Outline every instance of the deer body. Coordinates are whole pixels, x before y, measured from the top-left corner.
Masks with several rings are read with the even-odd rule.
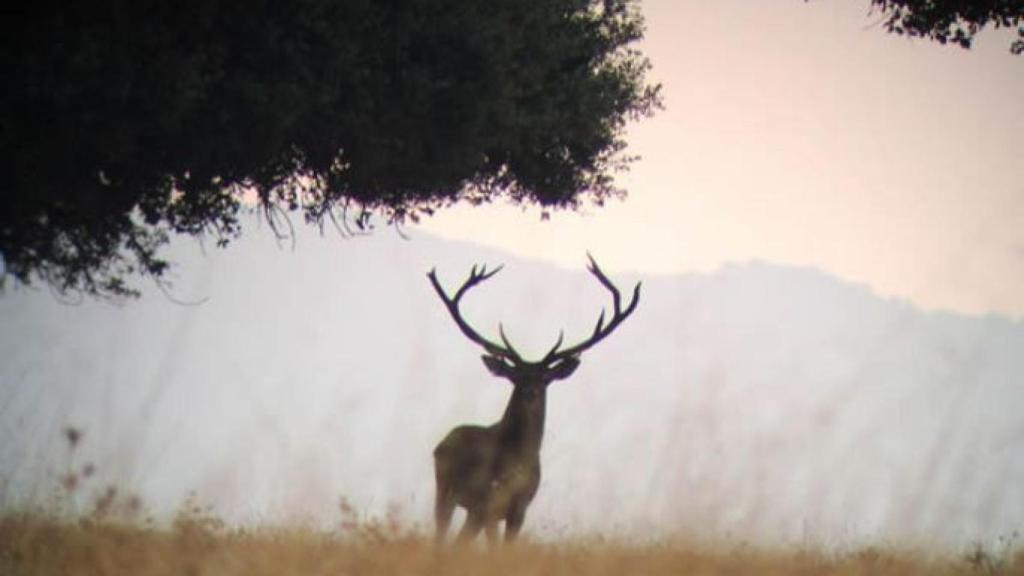
[[[488,273],[485,267],[478,273],[475,267],[462,287],[450,299],[440,285],[433,270],[428,276],[457,324],[464,334],[489,352],[481,358],[491,374],[510,380],[514,389],[501,420],[489,427],[466,425],[451,430],[434,450],[436,485],[435,518],[437,539],[442,540],[447,532],[455,507],[460,506],[466,509],[467,519],[460,533],[460,540],[470,540],[483,529],[491,541],[497,536],[497,523],[505,520],[505,540],[514,540],[521,529],[527,508],[537,492],[541,477],[540,452],[544,433],[547,387],[552,381],[568,378],[578,366],[580,353],[608,335],[635,309],[639,295],[639,283],[635,288],[633,298],[625,311],[621,310],[619,293],[601,272],[591,257],[591,271],[614,296],[614,317],[605,327],[603,311],[591,339],[560,352],[562,337],[542,360],[535,362],[524,361],[511,345],[499,325],[502,347],[480,336],[462,319],[458,309],[459,300],[469,288],[495,274],[500,268]]]
[[[540,381],[520,383],[514,387],[502,420],[488,427],[466,425],[455,427],[434,450],[437,495],[435,505],[435,519],[439,536],[446,533],[456,504],[467,510],[467,520],[460,534],[461,539],[473,538],[483,527],[492,539],[497,522],[504,520],[506,539],[515,539],[524,520],[526,509],[536,494],[541,478],[540,452],[544,430],[546,395],[546,383]],[[484,356],[487,366],[500,361]]]

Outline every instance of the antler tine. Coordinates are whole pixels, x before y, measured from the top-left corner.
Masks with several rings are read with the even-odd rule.
[[[605,309],[601,312],[592,334],[588,339],[576,345],[561,351],[557,351],[557,345],[545,358],[544,362],[550,362],[555,360],[578,355],[585,351],[606,337],[616,329],[620,323],[632,314],[639,302],[641,283],[637,283],[633,290],[633,294],[626,308],[622,309],[622,299],[620,291],[601,270],[593,256],[588,251],[587,256],[589,260],[588,269],[611,294],[613,301],[613,315],[605,326]]]
[[[506,348],[513,358],[517,360],[521,360],[521,357],[518,353],[514,348],[509,340],[506,335],[502,323],[499,323],[499,335]]]
[[[593,334],[593,336],[599,335],[602,330],[605,316],[605,311],[606,310],[602,309],[595,327]]]
[[[520,359],[519,355],[511,346],[502,332],[501,336],[508,348],[503,347],[481,336],[462,318],[459,308],[459,303],[464,294],[472,287],[488,279],[501,270],[504,266],[499,266],[493,270],[487,272],[486,265],[479,267],[474,264],[469,276],[456,292],[453,297],[449,297],[437,279],[436,268],[432,269],[427,275],[436,291],[455,322],[464,335],[472,341],[485,349],[488,353],[516,360]]]
[[[455,295],[452,299],[458,302],[464,293],[474,286],[490,278],[503,269],[503,265],[500,265],[496,268],[488,272],[486,265],[474,265],[471,270],[469,276],[464,282],[462,286],[457,290]]]
[[[549,352],[545,355],[541,361],[542,364],[545,364],[555,356],[563,341],[564,337],[564,330],[561,330],[558,338],[556,342]]]
[[[597,278],[602,285],[612,293],[613,299],[614,313],[617,315],[621,310],[621,294],[617,288],[607,277],[599,267],[597,263],[591,254],[587,251],[587,256],[589,260],[588,270]]]

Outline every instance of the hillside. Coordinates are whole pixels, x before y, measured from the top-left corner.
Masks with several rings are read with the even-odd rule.
[[[509,388],[488,375],[478,359],[480,352],[458,333],[430,288],[424,273],[435,265],[444,284],[454,287],[474,262],[505,263],[505,271],[467,296],[465,315],[487,334],[502,320],[518,348],[539,355],[564,327],[570,340],[588,333],[607,296],[583,268],[566,270],[416,233],[411,241],[384,230],[355,240],[303,235],[294,251],[276,245],[268,233],[252,234],[224,253],[177,245],[181,268],[173,293],[179,305],[155,290],[121,307],[101,303],[59,304],[48,292],[9,291],[0,300],[0,501],[10,505],[49,498],[62,472],[93,463],[92,491],[110,483],[137,494],[156,515],[170,515],[191,491],[232,522],[335,516],[339,496],[371,515],[395,514],[408,522],[427,522],[433,494],[430,449],[456,423],[493,421],[500,415]],[[700,537],[839,544],[886,539],[964,542],[1010,534],[1024,524],[1024,399],[1024,324],[995,317],[979,318],[919,310],[814,270],[750,263],[727,266],[714,274],[648,278],[609,272],[622,288],[644,280],[638,313],[588,355],[574,378],[551,388],[542,489],[528,516],[526,529],[536,534],[668,532]],[[85,431],[80,447],[70,452],[61,431],[67,425]]]

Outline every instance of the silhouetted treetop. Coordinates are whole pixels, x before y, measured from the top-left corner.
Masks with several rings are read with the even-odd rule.
[[[885,15],[885,27],[889,32],[931,39],[943,44],[950,42],[969,49],[974,37],[985,25],[992,24],[995,28],[1006,27],[1018,27],[1018,38],[1011,45],[1011,52],[1018,55],[1024,53],[1024,1],[1020,0],[872,0],[873,7],[878,8]]]
[[[32,2],[6,13],[2,27],[4,83],[0,121],[0,247],[3,275],[27,283],[41,279],[60,291],[116,296],[135,293],[125,279],[138,274],[159,279],[168,266],[159,253],[171,233],[213,234],[221,244],[238,234],[243,192],[251,193],[273,221],[284,211],[300,211],[311,223],[340,219],[362,225],[371,212],[392,223],[413,219],[455,202],[483,203],[498,199],[555,208],[574,208],[619,194],[612,175],[631,159],[622,152],[625,121],[650,114],[659,104],[658,87],[647,83],[648,60],[634,48],[644,29],[633,0],[281,0],[164,2],[108,0],[96,2]]]

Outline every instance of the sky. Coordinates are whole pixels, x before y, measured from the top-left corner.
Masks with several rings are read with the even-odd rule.
[[[714,270],[729,262],[754,260],[815,267],[850,281],[866,284],[882,296],[908,300],[917,306],[975,315],[996,314],[1024,318],[1024,166],[1019,138],[1024,132],[1024,58],[1009,54],[1010,32],[987,30],[977,37],[972,51],[887,34],[866,1],[648,0],[642,3],[648,31],[641,47],[653,62],[652,80],[663,85],[665,110],[628,128],[629,152],[643,157],[619,180],[629,198],[579,213],[559,213],[542,222],[537,211],[508,206],[451,209],[425,222],[422,228],[444,237],[472,241],[568,267],[582,267],[584,251],[591,250],[609,270],[666,273]]]

